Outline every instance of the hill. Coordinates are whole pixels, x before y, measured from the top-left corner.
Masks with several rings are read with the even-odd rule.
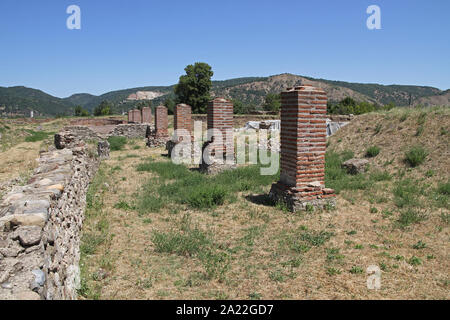
[[[41,114],[46,115],[54,115],[71,112],[72,105],[59,98],[50,95],[40,90],[20,86],[6,88],[0,86],[0,107],[2,108],[1,113],[5,113],[24,114],[28,116],[31,110],[37,111]]]
[[[326,91],[331,102],[337,102],[349,96],[358,101],[364,101],[384,105],[392,102],[398,106],[419,105],[428,106],[439,105],[450,106],[450,90],[442,91],[436,88],[423,86],[389,85],[354,83],[311,78],[286,73],[267,77],[246,77],[212,82],[212,95],[239,100],[248,105],[261,106],[267,93],[278,93],[289,87],[304,84],[310,84],[321,88]],[[75,105],[79,105],[91,111],[104,100],[108,100],[114,105],[116,112],[126,111],[136,106],[140,99],[151,96],[157,96],[152,102],[152,106],[163,103],[168,97],[174,98],[173,86],[149,86],[113,91],[97,96],[86,93],[76,94],[63,99],[51,96],[39,90],[23,87],[12,87],[8,88],[0,87],[0,111],[16,111],[25,114],[31,110],[35,110],[44,115],[72,114]]]

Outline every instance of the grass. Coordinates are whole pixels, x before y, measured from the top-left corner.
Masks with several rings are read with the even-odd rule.
[[[381,149],[377,146],[373,146],[369,147],[366,151],[366,157],[372,158],[377,156],[380,152]]]
[[[405,161],[412,167],[416,167],[422,164],[426,159],[428,155],[428,153],[423,147],[419,146],[415,146],[411,148],[405,153]]]
[[[206,279],[217,279],[220,281],[224,281],[226,273],[229,269],[231,258],[230,253],[220,249],[213,239],[211,234],[202,230],[197,226],[192,227],[190,217],[186,215],[182,218],[180,230],[174,230],[166,232],[154,232],[152,236],[152,242],[157,252],[163,253],[176,254],[181,256],[198,257],[204,267]]]
[[[102,245],[110,243],[112,236],[110,233],[110,221],[104,208],[104,197],[107,189],[105,185],[108,177],[108,170],[103,164],[99,169],[95,177],[91,182],[86,195],[86,219],[88,222],[84,224],[80,247],[81,287],[77,293],[86,298],[93,299],[97,299],[100,297],[101,287],[96,281],[96,273],[91,273],[87,262],[90,256],[97,254],[98,248]],[[108,252],[101,254],[100,262],[100,266],[110,271],[112,269],[111,258]]]
[[[410,178],[400,180],[396,181],[393,189],[394,201],[395,205],[399,208],[411,207],[413,206],[415,207],[420,206],[420,196],[424,194],[425,190],[422,185],[415,180]]]
[[[108,141],[110,145],[110,150],[113,151],[118,151],[123,150],[124,147],[127,143],[127,139],[126,137],[118,136],[112,136],[108,138]]]
[[[397,225],[401,228],[405,228],[413,224],[416,224],[421,222],[427,219],[428,217],[425,213],[413,208],[409,208],[403,211],[402,211],[397,221],[396,220]]]
[[[26,143],[27,142],[36,142],[46,140],[50,135],[54,135],[54,133],[52,132],[36,131],[30,130],[26,130],[26,132],[30,135],[25,138]]]
[[[162,203],[176,203],[184,205],[194,209],[210,209],[222,205],[226,202],[235,201],[234,194],[237,192],[259,192],[263,186],[268,186],[278,179],[278,175],[272,176],[263,176],[259,174],[260,166],[256,165],[238,168],[234,170],[225,171],[213,177],[202,174],[196,171],[189,170],[186,166],[173,164],[172,162],[157,162],[149,160],[137,166],[138,172],[153,172],[157,174],[159,178],[157,184],[154,179],[150,181],[141,193],[140,198],[141,208],[148,212],[155,210],[161,207]]]
[[[445,267],[445,245],[447,240],[449,215],[445,206],[436,211],[431,205],[448,198],[447,177],[435,163],[436,153],[427,143],[422,146],[431,152],[424,168],[411,169],[404,166],[400,143],[394,153],[391,146],[383,141],[385,134],[396,134],[396,128],[383,122],[383,129],[378,136],[373,136],[373,127],[377,124],[378,119],[366,133],[367,122],[363,124],[361,135],[367,133],[374,140],[361,142],[359,136],[343,136],[331,137],[332,143],[326,158],[335,157],[335,163],[327,163],[327,187],[331,187],[328,182],[341,187],[335,211],[317,210],[314,214],[285,212],[281,206],[274,206],[267,196],[270,184],[279,177],[261,178],[257,168],[247,168],[243,171],[231,171],[226,175],[204,176],[189,168],[165,163],[167,159],[160,156],[165,150],[144,148],[141,141],[141,150],[128,151],[134,147],[128,146],[106,161],[110,169],[120,165],[122,171],[106,172],[113,177],[107,183],[113,188],[117,187],[118,193],[104,192],[101,183],[97,196],[103,196],[103,211],[108,213],[111,226],[109,233],[117,234],[109,247],[108,238],[96,248],[94,254],[88,256],[96,265],[85,272],[88,280],[89,297],[105,299],[253,299],[385,299],[442,299],[448,296],[448,290],[437,282],[448,278]],[[356,177],[348,176],[339,166],[347,157],[363,157],[368,146],[381,146],[382,152],[371,160],[371,166],[367,172]],[[380,291],[367,290],[364,271],[373,262],[383,270],[383,287]],[[411,128],[411,122],[416,122],[418,112],[414,110],[399,132],[409,139],[414,139],[415,128]],[[108,229],[99,216],[90,216],[96,223],[86,222],[86,232]],[[104,266],[113,270],[105,280],[96,281],[91,278],[100,266],[100,260]],[[432,130],[429,126],[432,122],[430,117],[426,123],[423,140],[433,132],[438,133],[444,122]],[[414,249],[420,240],[427,245],[425,249]],[[223,201],[215,202],[213,194],[221,195],[223,190]],[[434,175],[428,178],[424,175],[428,169],[434,169]],[[127,182],[117,184],[113,181],[125,176]],[[217,185],[222,188],[218,193],[208,190]],[[136,155],[135,160],[124,156],[131,151]],[[109,258],[100,259],[106,250],[110,252]],[[417,264],[415,256],[422,262],[411,268],[410,263]],[[344,138],[340,144],[333,143],[340,137]],[[398,124],[400,115],[391,118]],[[370,207],[378,210],[370,215]],[[351,129],[351,124],[341,130]],[[407,142],[406,147],[417,142]],[[399,286],[391,279],[398,279]],[[438,281],[427,281],[431,277]]]
[[[365,190],[370,189],[374,182],[367,175],[363,174],[349,175],[342,167],[342,163],[352,157],[352,153],[347,151],[337,153],[329,150],[326,154],[325,184],[326,182],[327,187],[334,189],[338,194],[343,190]]]

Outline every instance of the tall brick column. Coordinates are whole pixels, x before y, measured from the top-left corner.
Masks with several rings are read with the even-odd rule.
[[[184,104],[179,104],[175,106],[174,113],[174,135],[171,140],[168,141],[166,148],[168,151],[169,157],[171,156],[173,147],[180,141],[181,137],[176,136],[175,133],[176,130],[182,130],[182,129],[186,130],[190,133],[192,139],[192,115],[191,106]]]
[[[135,109],[131,112],[133,112],[133,122],[136,123],[141,123],[142,121],[141,111],[137,109]]]
[[[233,103],[229,100],[218,97],[209,102],[207,109],[207,127],[210,134],[208,136],[208,140],[203,147],[203,160],[200,166],[201,170],[207,173],[216,173],[226,169],[230,169],[235,167],[234,145],[233,130]],[[209,164],[205,157],[205,149],[212,157]],[[216,139],[214,131],[220,132],[222,139]],[[218,157],[222,153],[222,158]],[[227,159],[232,161],[227,163]]]
[[[276,201],[282,200],[291,211],[304,210],[313,207],[335,206],[334,190],[325,188],[325,163],[326,141],[326,121],[327,99],[326,93],[321,89],[310,86],[301,86],[290,88],[281,93],[282,104],[281,109],[281,161],[280,181],[272,186],[269,196]]]
[[[159,106],[155,108],[155,128],[148,137],[147,146],[152,147],[166,146],[169,139],[168,128],[168,109],[164,106]]]
[[[128,112],[128,123],[133,122],[133,112],[134,111],[130,110]]]
[[[152,112],[150,107],[143,107],[142,110],[142,123],[149,124],[152,122]]]

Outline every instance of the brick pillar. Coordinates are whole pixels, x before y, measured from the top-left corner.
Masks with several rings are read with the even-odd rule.
[[[142,110],[142,123],[149,124],[152,122],[152,112],[150,107],[143,107]]]
[[[175,106],[174,115],[174,130],[181,129],[185,129],[192,133],[192,123],[191,106],[184,104],[179,104]]]
[[[184,104],[179,104],[175,106],[174,113],[174,134],[171,140],[169,140],[166,146],[170,158],[172,154],[172,150],[175,146],[182,138],[175,135],[175,131],[184,129],[188,131],[191,135],[191,142],[192,140],[192,123],[191,106]]]
[[[334,190],[325,188],[325,163],[326,141],[326,121],[327,99],[326,93],[322,90],[311,86],[299,86],[301,87],[290,88],[281,93],[282,104],[281,109],[281,156],[280,181],[272,186],[270,195],[274,201],[283,200],[292,211],[309,209],[307,207],[318,207],[322,208],[329,205],[335,206]]]
[[[216,173],[226,169],[230,169],[235,167],[234,147],[233,130],[233,103],[229,100],[222,98],[216,98],[209,102],[207,109],[207,125],[208,131],[212,133],[212,137],[208,136],[208,140],[203,147],[203,161],[200,166],[200,169],[208,173]],[[207,147],[211,152],[211,156],[216,159],[208,165],[205,153]],[[221,133],[222,137],[222,141],[215,139],[214,132],[210,130],[215,130]],[[219,159],[217,155],[222,153],[223,158]],[[227,159],[232,161],[229,163],[225,163],[226,158]]]
[[[140,123],[142,122],[141,111],[137,109],[133,110],[133,122],[136,123]]]
[[[130,110],[128,112],[128,123],[133,122],[133,112],[134,111]]]
[[[155,128],[156,136],[161,137],[168,137],[168,111],[166,107],[164,106],[157,106],[155,110]]]
[[[155,108],[155,127],[147,137],[148,138],[147,142],[147,146],[151,147],[155,147],[166,146],[169,140],[168,127],[168,109],[164,106],[159,106]]]

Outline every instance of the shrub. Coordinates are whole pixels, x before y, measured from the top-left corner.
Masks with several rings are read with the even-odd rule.
[[[366,151],[366,157],[375,157],[379,154],[380,150],[381,149],[377,146],[373,146],[369,147]]]
[[[418,250],[423,249],[427,247],[426,243],[420,240],[417,243],[412,246],[414,249]]]
[[[381,133],[380,132],[382,128],[382,124],[380,123],[376,125],[375,130],[375,134]]]
[[[362,274],[364,271],[361,267],[357,266],[353,266],[349,271],[350,273],[355,274]]]
[[[110,145],[110,150],[113,151],[118,151],[122,150],[125,145],[126,145],[127,141],[126,137],[118,136],[112,136],[108,138],[108,141]]]
[[[420,146],[414,146],[416,147],[412,147],[409,151],[405,153],[405,161],[412,167],[416,167],[423,163],[428,155],[428,153],[425,149]]]
[[[421,265],[422,264],[422,260],[419,258],[415,256],[412,256],[408,261],[409,264],[413,266]]]

